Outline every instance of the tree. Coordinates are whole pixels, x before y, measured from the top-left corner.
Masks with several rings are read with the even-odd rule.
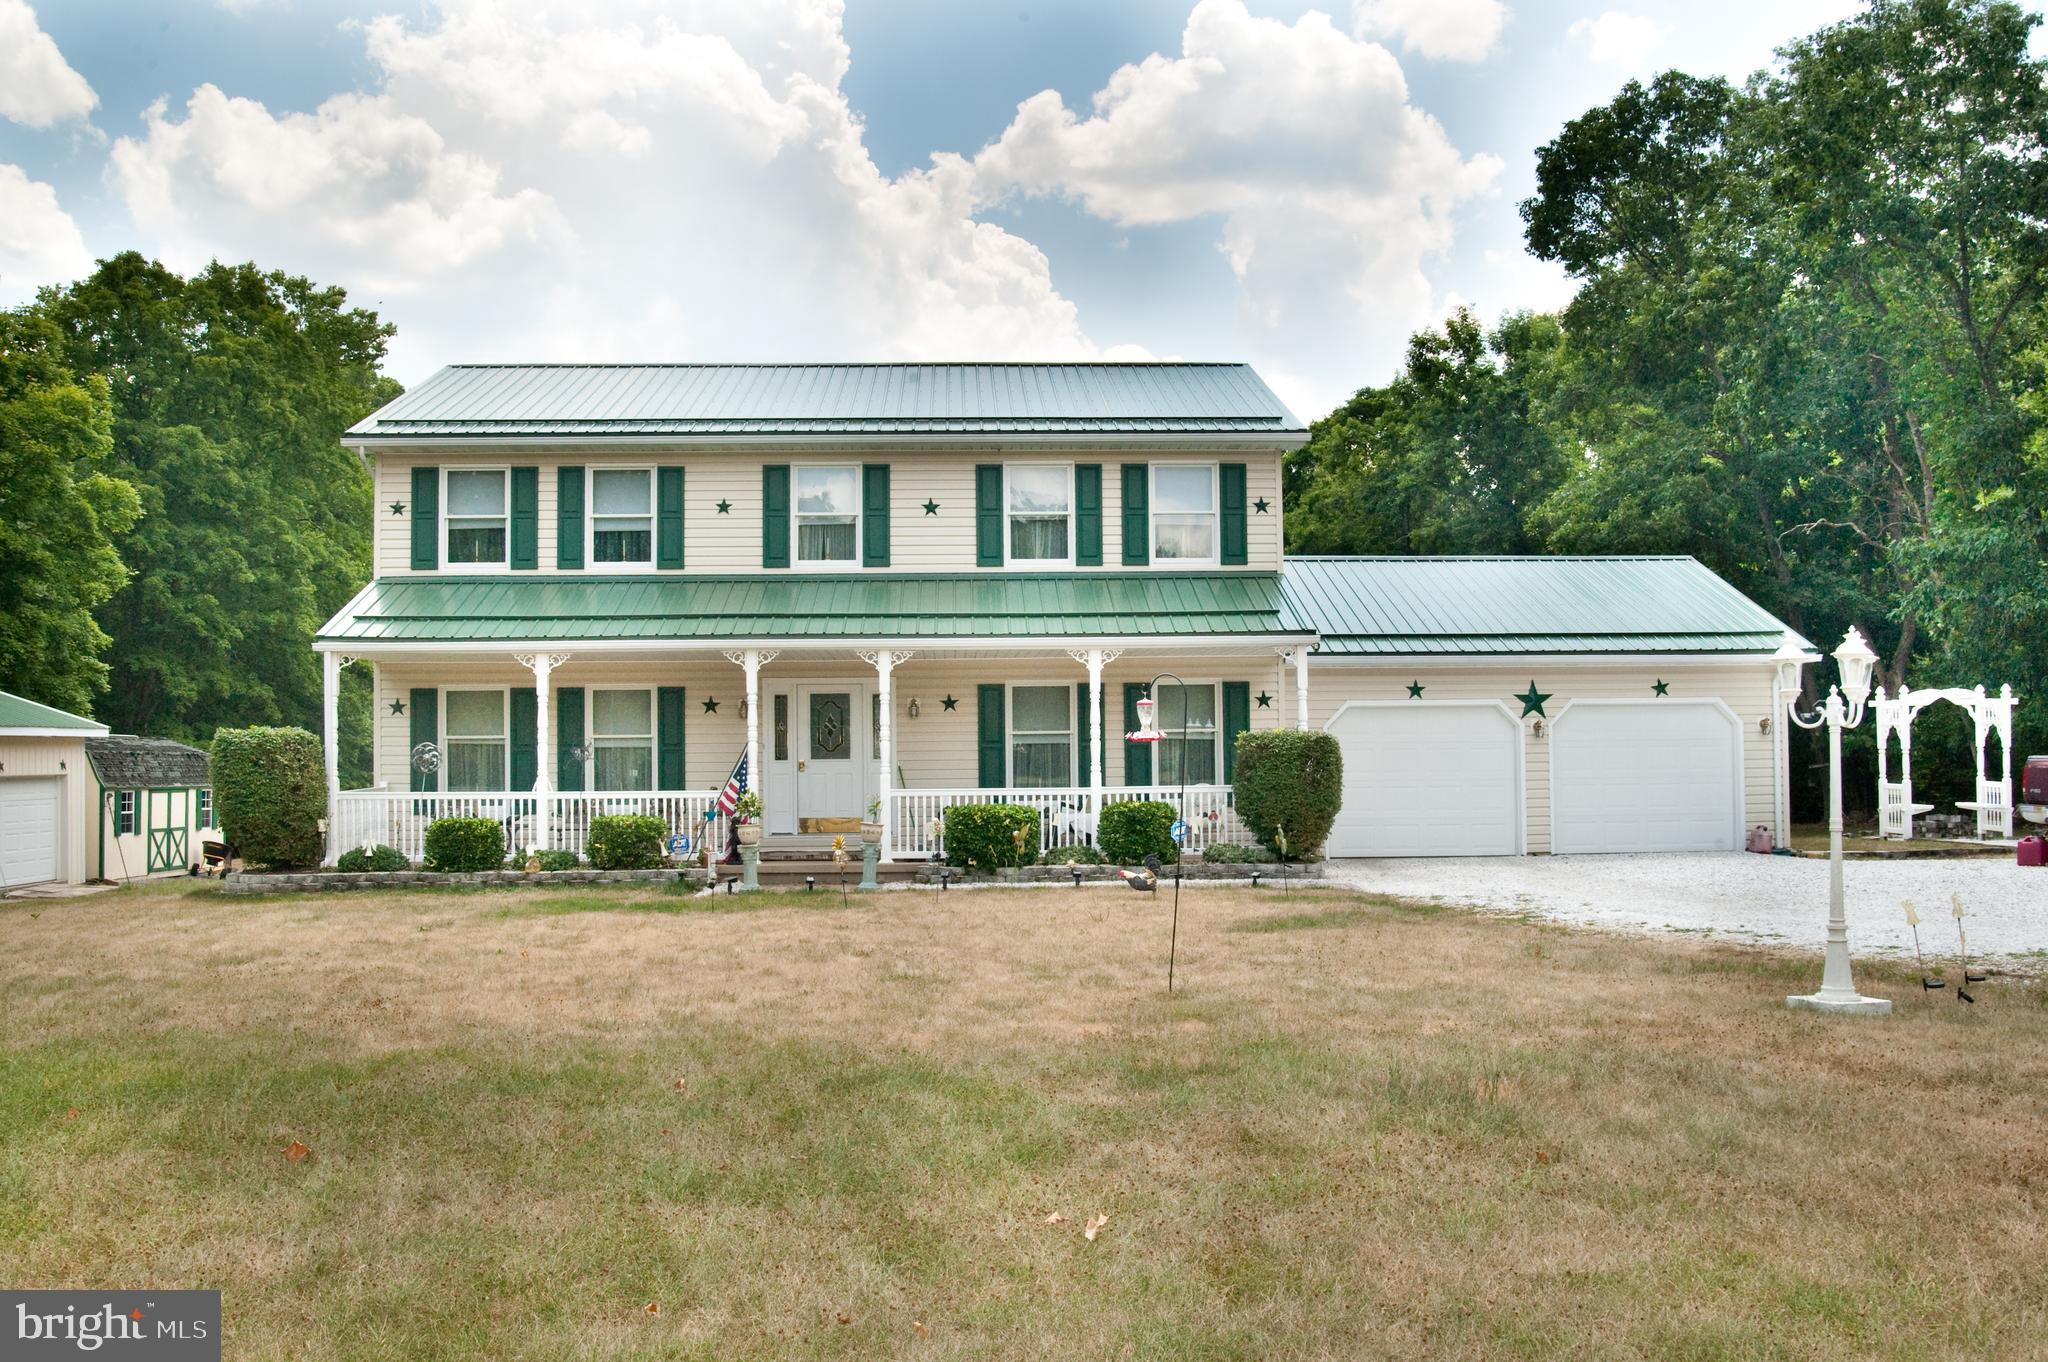
[[[105,472],[112,453],[110,400],[104,380],[74,376],[64,358],[61,333],[45,319],[26,313],[0,313],[0,563],[0,688],[52,706],[90,715],[95,695],[108,687],[108,667],[102,656],[110,641],[92,614],[120,589],[129,576],[113,544],[134,525],[141,508],[133,486]]]

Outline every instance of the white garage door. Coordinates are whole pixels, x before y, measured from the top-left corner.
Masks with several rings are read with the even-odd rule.
[[[1343,802],[1329,841],[1328,854],[1339,856],[1413,856],[1515,854],[1520,846],[1519,728],[1499,707],[1489,704],[1436,704],[1418,702],[1388,706],[1354,706],[1344,709],[1329,726],[1343,750]]]
[[[11,887],[56,879],[58,875],[58,839],[61,781],[57,779],[0,780],[0,885]]]
[[[1554,722],[1551,738],[1553,851],[1558,853],[1734,850],[1738,843],[1740,779],[1736,720],[1714,705],[1655,700],[1643,702],[1574,705]]]

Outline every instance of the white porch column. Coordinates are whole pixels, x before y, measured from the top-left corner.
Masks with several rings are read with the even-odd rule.
[[[324,652],[322,658],[323,700],[323,747],[327,797],[325,864],[333,864],[339,854],[340,816],[339,800],[340,786],[338,755],[338,692],[341,667],[349,660],[334,652]]]
[[[893,813],[892,800],[894,771],[893,672],[895,665],[910,658],[912,653],[881,650],[874,652],[862,652],[860,656],[876,669],[878,677],[878,702],[880,765],[878,792],[880,803],[879,820],[883,829],[880,859],[893,860]]]
[[[514,660],[533,672],[536,698],[536,732],[535,736],[536,774],[532,790],[536,797],[537,846],[544,851],[552,846],[553,809],[548,798],[552,791],[552,755],[550,737],[552,726],[550,721],[553,669],[567,661],[570,654],[514,654]]]
[[[1105,784],[1106,762],[1102,716],[1102,680],[1105,667],[1122,655],[1122,650],[1094,649],[1070,650],[1068,655],[1087,668],[1089,681],[1088,728],[1090,743],[1090,770],[1080,773],[1080,778],[1095,794],[1099,805],[1099,793]],[[1091,815],[1100,813],[1099,807],[1090,809]]]
[[[1306,730],[1310,727],[1309,710],[1309,657],[1311,650],[1308,645],[1302,645],[1294,649],[1292,659],[1295,672],[1297,696],[1297,729]]]
[[[760,703],[759,682],[761,668],[779,656],[778,650],[747,649],[723,653],[727,660],[743,668],[745,676],[746,756],[747,763],[746,786],[747,790],[760,790],[762,781],[758,753]]]

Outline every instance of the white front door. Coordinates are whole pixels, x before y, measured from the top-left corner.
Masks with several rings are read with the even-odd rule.
[[[1667,699],[1573,704],[1553,722],[1551,736],[1552,850],[1557,853],[1734,850],[1740,840],[1740,724],[1719,705]]]
[[[832,830],[808,825],[807,820],[856,819],[864,815],[873,764],[870,753],[869,710],[866,688],[859,683],[835,682],[796,687],[795,739],[797,832]]]
[[[1521,730],[1514,720],[1493,703],[1414,702],[1346,705],[1327,727],[1339,740],[1343,757],[1342,804],[1327,842],[1330,856],[1403,856],[1514,855],[1521,846]]]
[[[58,879],[58,854],[62,781],[54,778],[0,780],[0,887],[11,887]]]

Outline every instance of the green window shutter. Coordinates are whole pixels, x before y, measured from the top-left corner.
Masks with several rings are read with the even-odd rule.
[[[567,792],[584,790],[583,766],[572,754],[572,750],[584,744],[585,712],[585,689],[580,687],[557,688],[554,698],[557,728],[556,741],[557,774],[556,789]]]
[[[1123,784],[1128,785],[1148,785],[1152,778],[1152,754],[1150,744],[1127,741],[1124,748],[1125,766]],[[1124,722],[1126,734],[1139,729],[1138,701],[1146,697],[1145,683],[1125,683],[1124,688]]]
[[[584,520],[586,476],[583,466],[562,466],[558,470],[557,529],[557,569],[580,569],[584,568],[585,524]]]
[[[1100,464],[1078,464],[1075,471],[1075,530],[1076,562],[1078,566],[1100,566],[1102,562],[1102,469]]]
[[[1001,465],[976,465],[976,537],[977,567],[1001,567],[1004,562],[1003,529],[1003,471]]]
[[[410,730],[411,746],[416,749],[422,743],[438,743],[438,691],[432,688],[415,688],[410,691]],[[411,772],[410,787],[413,792],[427,792],[439,789],[438,771],[423,772],[412,766],[408,757],[408,765]]]
[[[439,567],[440,518],[439,513],[439,471],[437,467],[416,467],[412,471],[411,568],[417,571],[432,571]]]
[[[1092,767],[1091,733],[1089,703],[1089,685],[1085,682],[1077,684],[1074,712],[1076,716],[1076,734],[1075,749],[1077,757],[1074,782],[1077,787],[1086,787],[1090,783]]]
[[[863,567],[888,567],[890,563],[890,466],[886,464],[868,464],[863,466]]]
[[[978,687],[977,709],[978,721],[978,774],[980,788],[1000,788],[1006,784],[1006,687],[1001,684],[983,684]]]
[[[512,791],[532,790],[537,781],[537,728],[538,698],[534,688],[528,686],[512,688],[508,716],[510,742],[508,783]]]
[[[786,568],[790,566],[790,465],[763,465],[762,526],[762,567],[767,568]]]
[[[1220,466],[1221,560],[1222,565],[1244,565],[1248,562],[1247,531],[1247,465],[1240,463],[1225,463]]]
[[[509,567],[514,570],[532,570],[538,567],[538,468],[529,466],[513,467],[510,471]]]
[[[686,690],[681,687],[661,687],[658,691],[658,724],[657,789],[670,791],[685,790],[685,746]]]
[[[665,570],[680,570],[685,566],[684,513],[685,471],[680,467],[661,467],[657,471],[655,567]]]
[[[1149,465],[1140,464],[1122,464],[1122,562],[1126,565],[1147,565],[1150,560],[1149,501]]]
[[[1223,752],[1223,780],[1227,785],[1233,781],[1236,743],[1239,735],[1249,730],[1251,725],[1250,713],[1251,699],[1249,681],[1227,681],[1222,684]]]

